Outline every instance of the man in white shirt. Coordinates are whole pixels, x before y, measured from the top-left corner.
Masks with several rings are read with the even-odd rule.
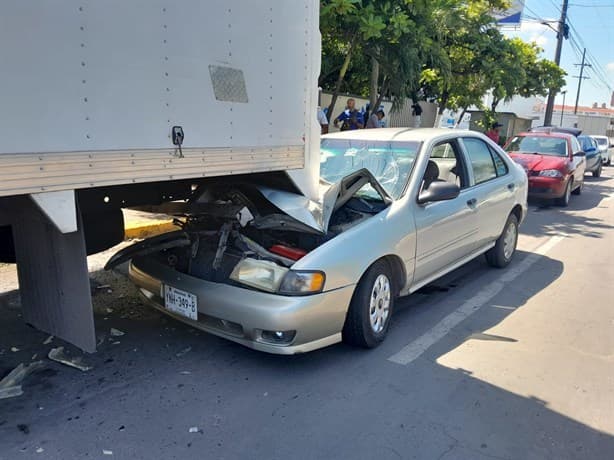
[[[320,106],[318,106],[317,109],[317,118],[319,123],[321,127],[321,134],[327,134],[329,131],[329,123],[326,115]]]

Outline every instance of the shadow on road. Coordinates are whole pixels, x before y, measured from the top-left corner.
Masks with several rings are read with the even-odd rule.
[[[614,458],[614,437],[550,410],[546,401],[518,396],[472,377],[469,372],[438,366],[435,359],[470,338],[484,339],[483,332],[506,318],[513,310],[484,307],[414,363],[403,367],[385,359],[457,308],[460,300],[496,279],[503,272],[489,269],[478,259],[403,303],[395,317],[389,340],[378,349],[367,351],[339,345],[304,355],[289,357],[262,354],[198,331],[163,316],[142,305],[133,287],[118,273],[96,273],[93,289],[100,351],[85,358],[95,367],[87,374],[49,361],[43,370],[30,376],[24,386],[25,395],[0,402],[0,458],[38,458],[34,451],[41,446],[47,459],[98,457],[105,450],[111,450],[117,458],[333,458],[448,458],[465,459],[498,458],[521,459]],[[6,371],[21,362],[43,358],[51,347],[64,343],[43,344],[47,335],[29,329],[20,319],[16,292],[0,295],[3,334],[0,338],[0,371]],[[508,307],[522,308],[529,298],[559,277],[563,269],[561,262],[543,256],[533,267],[530,284],[520,278],[492,301]],[[126,334],[118,338],[109,334],[111,326]]]

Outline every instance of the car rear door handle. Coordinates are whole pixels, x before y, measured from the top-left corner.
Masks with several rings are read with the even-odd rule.
[[[467,205],[471,208],[474,208],[477,204],[477,199],[473,198],[467,201]]]

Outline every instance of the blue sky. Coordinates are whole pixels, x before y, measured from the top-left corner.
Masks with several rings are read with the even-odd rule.
[[[611,95],[614,88],[614,30],[614,0],[569,0],[568,18],[573,28],[571,32],[575,43],[570,40],[564,40],[561,62],[561,66],[567,73],[567,86],[562,90],[567,90],[566,105],[574,105],[576,96],[578,79],[571,77],[579,75],[579,67],[573,65],[581,62],[581,48],[586,47],[593,64],[593,69],[585,68],[585,74],[592,78],[583,81],[580,97],[580,105],[589,106],[596,102],[600,105],[605,102],[609,107]],[[526,0],[522,26],[518,31],[505,32],[511,36],[519,36],[528,41],[536,41],[544,50],[544,57],[554,60],[557,34],[534,18],[557,21],[560,17],[561,0]],[[559,95],[556,100],[557,105],[562,103],[562,96]],[[557,27],[556,21],[552,26]]]

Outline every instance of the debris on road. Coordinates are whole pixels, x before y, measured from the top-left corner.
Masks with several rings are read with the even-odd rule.
[[[54,348],[48,353],[48,358],[59,363],[78,369],[84,372],[91,370],[93,367],[83,363],[82,357],[71,357],[67,355],[64,351],[64,347],[60,347]]]
[[[189,433],[197,433],[201,431],[198,427],[194,426],[195,427],[190,427],[189,429]]]
[[[120,330],[115,328],[111,328],[110,331],[111,336],[116,337],[124,336],[125,334],[124,332]]]
[[[44,452],[44,449],[42,447],[38,447],[36,450],[36,453],[40,453]]]
[[[103,449],[103,455],[113,456],[111,455],[113,455],[113,451],[109,450],[107,450]]]
[[[191,371],[181,371],[180,374],[183,375],[190,375],[191,373]]]
[[[177,358],[178,357],[181,357],[190,352],[192,348],[191,347],[190,345],[182,350],[176,353]]]
[[[28,365],[20,364],[1,380],[0,381],[0,399],[4,399],[19,396],[23,394],[22,386],[21,384],[27,375],[38,368],[43,367],[44,364],[41,360]]]
[[[14,352],[19,352],[20,350],[19,348],[15,347],[11,347],[11,351]]]
[[[54,339],[54,337],[55,336],[51,335],[43,342],[43,345],[47,345],[51,343]]]

